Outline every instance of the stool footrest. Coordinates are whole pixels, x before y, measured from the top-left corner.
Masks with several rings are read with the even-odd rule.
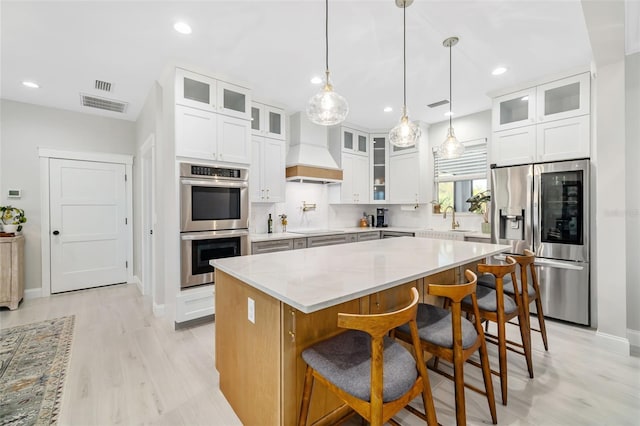
[[[352,408],[345,404],[322,417],[312,424],[312,426],[318,426],[331,425],[338,424],[343,422],[356,413]]]
[[[455,380],[454,376],[444,371],[434,367],[429,367],[430,370],[435,372],[453,381]],[[479,388],[465,382],[464,385],[465,387],[478,393],[482,395],[486,395],[485,391]],[[481,368],[481,365],[475,361],[469,360],[466,361]]]

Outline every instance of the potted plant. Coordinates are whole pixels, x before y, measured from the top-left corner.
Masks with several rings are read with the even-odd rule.
[[[483,215],[483,222],[481,225],[482,233],[490,233],[491,229],[488,214],[489,216],[488,204],[491,199],[490,190],[485,190],[467,199],[466,202],[471,203],[469,210],[470,212],[479,213]]]
[[[3,232],[17,232],[21,231],[22,227],[22,223],[28,222],[27,221],[24,210],[8,205],[10,206],[0,206],[0,219],[3,225]]]

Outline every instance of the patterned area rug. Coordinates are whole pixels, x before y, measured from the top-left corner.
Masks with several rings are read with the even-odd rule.
[[[0,404],[0,425],[50,425],[56,423],[71,346],[75,316],[69,316],[11,328],[0,331]]]

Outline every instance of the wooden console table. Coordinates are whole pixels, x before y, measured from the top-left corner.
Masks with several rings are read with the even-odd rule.
[[[12,310],[17,309],[19,302],[23,299],[24,293],[24,237],[21,235],[13,237],[0,237],[0,306],[8,307]]]

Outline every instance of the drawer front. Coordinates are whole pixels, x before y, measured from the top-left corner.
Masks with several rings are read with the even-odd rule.
[[[285,239],[283,240],[272,241],[262,242],[256,242],[252,243],[252,254],[259,254],[290,250],[293,249],[293,239]]]

